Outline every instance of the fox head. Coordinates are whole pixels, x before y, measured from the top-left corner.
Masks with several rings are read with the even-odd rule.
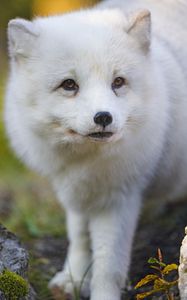
[[[94,9],[57,16],[36,19],[32,21],[16,19],[10,21],[8,29],[9,51],[11,63],[11,69],[8,87],[5,117],[8,130],[13,146],[22,157],[28,150],[24,150],[31,135],[44,143],[56,148],[66,146],[83,149],[113,145],[124,139],[127,143],[136,138],[150,118],[152,100],[150,91],[154,84],[153,65],[151,61],[151,19],[149,11],[143,10],[127,15],[117,9],[100,10]],[[35,147],[33,142],[30,148]]]

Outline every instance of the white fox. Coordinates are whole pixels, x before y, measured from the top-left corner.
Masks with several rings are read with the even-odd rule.
[[[10,20],[8,31],[10,60],[11,67],[6,99],[5,114],[6,127],[12,146],[25,163],[32,168],[49,177],[66,212],[68,233],[70,244],[67,258],[63,272],[56,273],[49,286],[73,294],[72,276],[75,285],[79,287],[85,272],[89,268],[81,290],[83,296],[91,295],[91,300],[119,300],[127,275],[133,238],[142,201],[146,197],[158,199],[171,199],[184,196],[187,192],[187,4],[185,0],[122,0],[120,1],[106,1],[93,8],[63,15],[35,19],[31,22],[21,19]]]

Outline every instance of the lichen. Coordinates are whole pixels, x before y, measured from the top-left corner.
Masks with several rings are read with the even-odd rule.
[[[19,300],[23,297],[25,297],[28,293],[29,288],[28,287],[28,282],[20,276],[17,274],[8,270],[4,270],[2,274],[0,274],[0,291],[2,291],[7,300]]]

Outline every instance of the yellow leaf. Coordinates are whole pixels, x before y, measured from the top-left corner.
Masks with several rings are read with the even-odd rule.
[[[162,274],[167,274],[174,270],[177,270],[178,268],[179,267],[175,264],[170,264],[168,265],[164,268],[162,272],[164,273]]]
[[[137,295],[136,298],[137,300],[141,300],[144,299],[144,298],[149,296],[155,292],[156,291],[148,291],[150,292],[145,292]]]
[[[170,286],[168,282],[160,278],[159,278],[155,280],[154,285],[154,289],[156,290],[160,289],[167,290],[169,287]]]
[[[157,275],[153,275],[151,274],[144,277],[144,278],[139,281],[135,287],[135,289],[136,289],[148,283],[157,279],[159,277]]]
[[[178,280],[174,280],[176,281],[169,282],[169,283],[171,287],[177,285],[178,284]]]

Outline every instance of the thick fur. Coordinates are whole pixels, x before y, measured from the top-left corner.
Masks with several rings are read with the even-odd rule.
[[[75,284],[79,287],[85,271],[89,268],[82,287],[82,294],[87,295],[91,292],[91,300],[120,300],[120,288],[124,287],[130,259],[131,246],[142,201],[146,194],[153,198],[170,199],[181,197],[187,193],[187,46],[187,3],[182,0],[123,0],[119,1],[105,1],[93,9],[57,16],[36,19],[32,22],[19,19],[10,21],[8,30],[11,65],[5,108],[5,118],[7,130],[12,146],[25,163],[32,168],[49,177],[67,214],[67,223],[70,246],[64,269],[52,279],[50,286],[62,289],[69,293],[73,292],[72,275]],[[90,139],[88,134],[102,130],[101,126],[94,123],[95,113],[106,110],[113,116],[113,122],[104,129],[114,133],[112,137],[101,141]],[[80,86],[77,94],[64,90],[60,85],[67,78],[73,78]],[[119,89],[113,90],[112,83],[115,77],[124,77],[127,83]]]

